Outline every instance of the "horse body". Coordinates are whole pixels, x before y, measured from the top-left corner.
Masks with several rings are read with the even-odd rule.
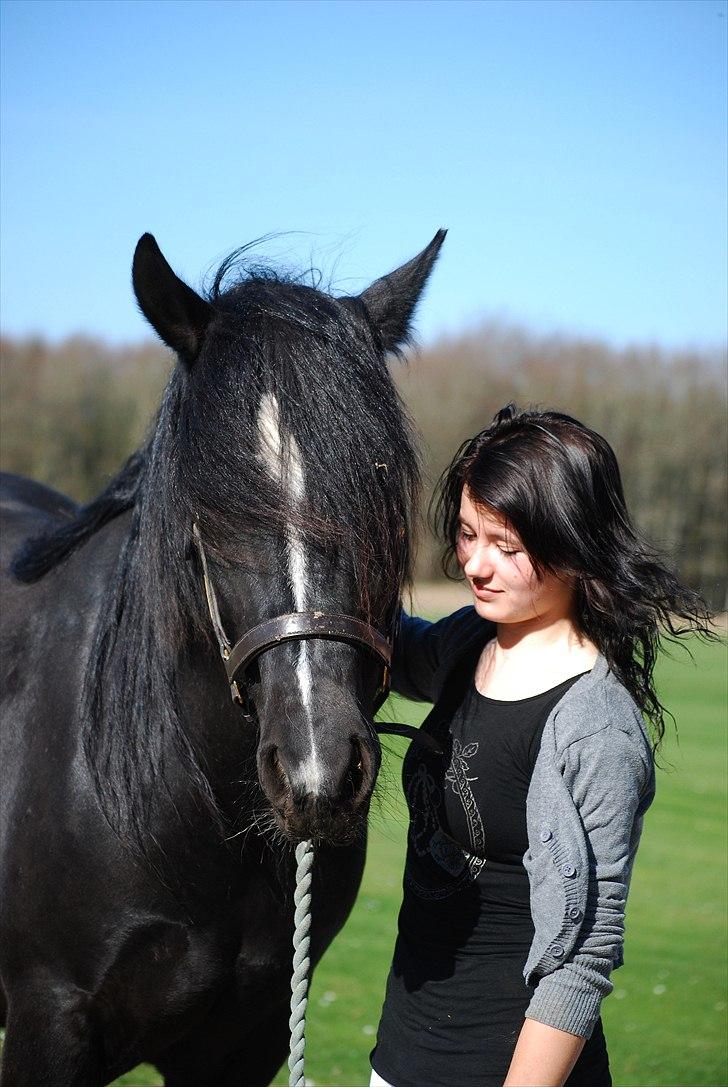
[[[346,919],[359,887],[365,858],[366,814],[380,758],[370,721],[377,666],[354,646],[314,640],[277,646],[261,656],[251,682],[256,720],[245,719],[232,701],[211,629],[190,537],[191,519],[197,517],[210,548],[222,619],[235,637],[269,617],[317,606],[384,624],[396,605],[406,563],[394,572],[389,556],[356,544],[336,510],[358,502],[346,486],[363,465],[341,464],[341,495],[317,495],[310,453],[323,415],[289,392],[280,371],[250,372],[259,324],[238,351],[220,348],[242,310],[249,327],[251,302],[210,308],[153,256],[152,268],[135,268],[135,284],[144,312],[180,356],[152,436],[98,499],[83,508],[33,482],[5,476],[2,489],[2,757],[4,777],[0,798],[0,980],[8,1018],[2,1085],[102,1085],[144,1060],[157,1064],[170,1087],[268,1083],[286,1055],[294,863],[289,842],[311,835],[317,840],[311,956],[315,964]],[[397,345],[442,238],[419,258],[417,282],[411,283],[413,261],[369,299],[382,340],[368,362]],[[221,437],[232,449],[231,464],[221,477],[214,399],[242,360],[248,404],[245,429]],[[401,543],[402,523],[385,524],[408,499],[407,481],[396,491],[396,450],[389,450],[394,494],[367,498],[370,515]],[[301,307],[310,297],[289,292],[283,314],[301,335]],[[315,362],[318,327],[335,312],[316,301],[309,352]],[[332,414],[329,439],[351,442],[348,416]],[[274,367],[281,348],[264,338],[258,357]],[[380,562],[386,577],[363,580],[362,571]],[[382,450],[372,449],[365,470],[382,461]],[[382,404],[363,408],[376,420]],[[321,482],[332,491],[325,464]],[[328,455],[321,444],[315,465]]]
[[[5,704],[4,765],[15,772],[2,787],[2,880],[8,889],[3,928],[3,982],[12,997],[5,1072],[9,1082],[102,1082],[147,1058],[183,1075],[168,1082],[202,1083],[217,1059],[210,1082],[225,1083],[224,1059],[244,1047],[246,1070],[255,1065],[249,1037],[262,1029],[271,1043],[270,1059],[277,1068],[285,1041],[290,952],[291,858],[284,854],[279,872],[268,846],[250,837],[244,850],[219,850],[208,818],[192,818],[184,839],[159,818],[149,827],[176,871],[185,873],[182,884],[165,889],[122,845],[100,815],[74,723],[83,666],[88,661],[94,624],[131,518],[128,514],[115,520],[40,582],[29,585],[10,584],[2,634],[7,658],[24,657],[24,677]],[[215,736],[209,754],[240,765],[252,757],[251,738],[242,734],[239,715],[220,681],[218,663],[204,644],[181,681],[184,689],[220,691],[220,698],[189,700],[189,712],[201,736]],[[316,912],[312,936],[315,961],[344,922],[358,888],[365,855],[361,841],[352,846],[319,850],[315,876]],[[4,538],[3,569],[15,544],[47,518],[30,507],[25,516],[16,510]],[[18,722],[42,722],[50,692],[54,707],[54,729],[18,728]],[[39,1023],[48,1043],[48,1066],[37,1063]],[[52,606],[54,599],[74,600],[73,611]],[[49,767],[50,773],[30,775],[29,767]],[[22,1038],[23,1024],[32,1025],[33,1037]],[[272,1073],[264,1066],[259,1083]],[[241,1082],[237,1064],[231,1078]]]

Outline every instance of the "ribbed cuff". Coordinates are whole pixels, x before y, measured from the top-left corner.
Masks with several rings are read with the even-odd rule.
[[[602,999],[612,988],[611,983],[607,981],[608,991],[603,993],[590,986],[586,987],[581,979],[562,977],[557,972],[541,978],[524,1016],[569,1033],[588,1039],[599,1016]]]

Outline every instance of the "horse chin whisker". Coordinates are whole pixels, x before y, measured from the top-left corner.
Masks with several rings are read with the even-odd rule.
[[[277,831],[273,814],[269,807],[251,809],[247,814],[247,820],[243,826],[232,833],[225,836],[223,840],[228,843],[242,838],[243,849],[250,835],[254,833],[262,839],[274,837]]]

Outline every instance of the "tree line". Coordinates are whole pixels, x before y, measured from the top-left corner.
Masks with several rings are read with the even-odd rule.
[[[493,322],[411,354],[403,363],[392,361],[402,396],[420,434],[425,482],[424,508],[434,484],[461,442],[486,426],[498,409],[513,400],[522,408],[535,406],[565,411],[601,433],[616,451],[631,512],[647,537],[669,557],[687,583],[701,591],[713,608],[726,608],[726,467],[728,459],[726,353],[707,350],[668,350],[655,345],[617,349],[602,341],[565,335],[541,335],[520,327]],[[38,478],[83,502],[97,492],[141,440],[154,414],[171,362],[169,352],[153,343],[118,348],[78,335],[54,346],[39,338],[3,338],[0,342],[0,468]],[[420,531],[417,576],[429,579],[439,576],[438,548],[427,531]]]

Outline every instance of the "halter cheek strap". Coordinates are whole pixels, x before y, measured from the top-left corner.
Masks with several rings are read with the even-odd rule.
[[[207,559],[198,524],[194,522],[192,528],[192,534],[202,566],[204,588],[210,617],[223,661],[227,662],[232,647],[225,633],[222,623],[216,596],[209,573]]]

